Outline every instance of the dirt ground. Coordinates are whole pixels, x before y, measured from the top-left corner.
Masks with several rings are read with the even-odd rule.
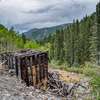
[[[75,83],[76,80],[77,82],[83,80],[82,81],[82,85],[86,87],[86,88],[79,87],[76,91],[75,97],[64,97],[56,96],[49,92],[50,91],[45,91],[47,92],[37,89],[35,89],[35,88],[31,86],[32,87],[28,87],[18,79],[15,75],[11,76],[12,75],[8,73],[10,72],[1,69],[0,72],[0,100],[92,100],[90,95],[91,95],[90,92],[89,84],[87,80],[87,79],[82,80],[81,78],[77,75],[74,73],[69,73],[69,71],[66,75],[66,72],[60,71],[58,70],[59,73],[62,74],[61,79],[66,80],[68,79],[69,80],[65,82],[74,82],[72,81],[73,79]]]
[[[26,86],[23,82],[22,84],[20,80],[15,77],[17,76],[10,76],[7,72],[3,72],[3,74],[1,71],[0,76],[0,100],[61,100],[61,98],[58,99],[58,97],[54,96],[49,93],[47,93],[43,91],[36,89],[35,88],[31,86],[32,87],[26,87]]]

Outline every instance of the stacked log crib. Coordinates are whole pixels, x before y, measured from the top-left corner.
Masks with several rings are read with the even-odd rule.
[[[1,58],[6,58],[6,62],[8,66],[9,69],[14,69],[16,73],[16,76],[21,79],[25,82],[27,86],[33,86],[37,88],[47,89],[45,88],[47,88],[48,74],[48,56],[47,52],[32,51],[28,50],[29,51],[21,51],[13,53],[4,53],[0,55],[4,57]],[[3,62],[3,59],[2,60]]]

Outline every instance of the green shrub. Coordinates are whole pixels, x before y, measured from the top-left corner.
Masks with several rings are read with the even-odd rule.
[[[37,49],[41,46],[39,44],[34,41],[27,41],[25,45],[24,44],[24,48],[29,49]]]

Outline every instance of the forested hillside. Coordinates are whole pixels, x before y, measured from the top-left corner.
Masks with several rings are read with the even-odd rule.
[[[51,40],[51,49],[50,51],[51,59],[59,60],[58,61],[67,63],[70,66],[74,65],[83,64],[86,62],[84,61],[90,61],[95,60],[96,53],[95,48],[96,50],[96,43],[95,45],[96,39],[96,14],[94,13],[90,16],[88,16],[84,17],[80,22],[78,19],[73,21],[73,23],[66,28],[61,30],[57,30],[55,34]]]
[[[43,40],[48,37],[50,36],[48,35],[52,35],[55,31],[56,32],[57,29],[61,29],[67,27],[68,24],[64,24],[55,26],[50,27],[40,28],[35,28],[30,30],[26,32],[24,32],[25,36],[30,39],[39,40]]]
[[[16,32],[15,32],[13,27],[10,29],[8,29],[4,26],[0,24],[0,52],[5,52],[14,51],[20,49],[22,49],[26,48],[24,49],[30,48],[34,48],[34,49],[39,47],[39,44],[38,44],[34,41],[27,39],[26,38],[24,34],[20,34]]]
[[[73,23],[66,28],[61,30],[57,30],[53,37],[49,39],[51,40],[50,56],[50,60],[51,59],[58,61],[60,63],[65,63],[70,66],[76,66],[81,65],[86,63],[84,62],[90,62],[95,63],[99,61],[100,57],[99,53],[100,51],[100,3],[98,3],[97,8],[97,9],[96,13],[91,14],[93,15],[87,16],[87,15],[80,21],[77,19],[73,21]]]
[[[12,51],[17,49],[18,48],[23,48],[23,43],[24,45],[23,40],[20,35],[15,32],[13,28],[12,28],[8,30],[5,26],[1,25],[0,26],[0,51],[3,52],[9,50],[7,51]]]

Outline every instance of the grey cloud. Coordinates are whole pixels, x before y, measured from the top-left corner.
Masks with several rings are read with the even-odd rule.
[[[43,19],[40,17],[39,21],[41,22],[45,21],[44,22],[49,20],[50,21],[54,21],[63,20],[60,18],[64,18],[65,17],[72,20],[72,17],[73,19],[76,15],[76,17],[80,15],[86,11],[87,9],[85,5],[79,4],[77,2],[73,2],[69,7],[67,3],[63,5],[60,6],[60,9],[58,4],[58,6],[56,5],[46,6],[48,7],[42,8],[36,11],[32,10],[31,10],[25,13],[31,14],[35,15],[33,14],[39,14],[44,17],[44,19]],[[46,15],[47,18],[45,18],[45,16]]]
[[[44,13],[49,11],[54,7],[51,5],[43,8],[41,8],[37,10],[30,10],[25,12],[24,10],[23,13],[33,14],[40,13]]]
[[[12,0],[7,0],[10,2],[3,2],[6,0],[1,0],[4,1],[0,3],[0,23],[2,23],[10,27],[10,26],[14,26],[17,30],[23,31],[32,28],[44,27],[57,25],[59,24],[72,22],[73,19],[80,19],[87,14],[87,15],[90,14],[95,11],[95,7],[98,0],[48,0],[50,1],[46,0],[15,0],[15,2]],[[23,5],[21,4],[22,2],[23,4]]]

